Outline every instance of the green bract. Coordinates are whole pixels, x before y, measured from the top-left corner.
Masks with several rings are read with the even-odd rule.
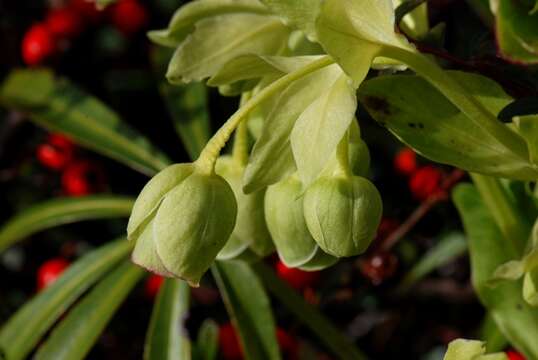
[[[260,136],[254,146],[245,173],[243,181],[244,189],[247,193],[275,183],[289,176],[297,170],[293,155],[290,137],[297,120],[306,109],[340,78],[342,71],[338,65],[333,64],[316,71],[294,82],[278,95],[272,109],[264,120],[263,129]]]
[[[312,184],[307,190],[304,197],[304,215],[309,230],[315,240],[325,252],[338,257],[346,257],[356,255],[364,252],[374,238],[382,213],[382,201],[379,193],[373,184],[365,178],[354,176],[346,176],[340,175],[331,177],[322,177]]]
[[[306,186],[312,183],[326,166],[331,157],[334,153],[338,144],[345,134],[353,120],[357,105],[355,90],[350,83],[350,79],[343,73],[336,81],[321,94],[315,101],[310,104],[298,118],[291,133],[291,145],[295,161],[301,179]]]
[[[523,277],[523,287],[522,292],[523,298],[530,306],[538,306],[538,219],[534,225],[530,237],[531,249],[525,254],[521,260],[512,260],[501,265],[495,270],[491,283],[495,285],[500,281],[505,280],[517,280]]]
[[[224,64],[235,57],[247,54],[257,54],[268,55],[275,54],[284,48],[289,31],[277,18],[263,15],[249,14],[232,14],[224,16],[218,16],[200,20],[196,23],[194,32],[179,45],[168,67],[167,76],[168,80],[173,83],[200,81],[215,74]]]
[[[144,188],[135,203],[128,225],[128,239],[136,242],[132,257],[133,262],[163,276],[183,278],[193,286],[197,286],[201,277],[209,267],[231,234],[236,221],[237,205],[233,192],[228,183],[218,175],[201,173],[191,164],[176,164],[165,169],[154,177]]]
[[[265,189],[248,194],[244,194],[242,190],[241,181],[244,168],[230,156],[223,156],[218,159],[216,166],[216,173],[223,177],[230,185],[236,197],[238,206],[237,219],[234,229],[228,241],[223,249],[219,253],[218,258],[224,260],[233,258],[239,255],[248,248],[258,255],[263,257],[273,252],[274,246],[265,222],[264,209],[264,205]]]
[[[281,260],[287,267],[299,267],[309,270],[317,270],[334,264],[337,260],[336,258],[324,253],[319,247],[311,235],[306,224],[303,213],[303,199],[302,192],[303,186],[296,175],[292,176],[269,187],[266,194],[265,201],[265,213],[267,224]]]
[[[194,26],[199,20],[221,15],[243,13],[260,14],[267,13],[267,9],[260,3],[256,0],[196,0],[182,6],[176,11],[171,20],[168,28],[161,30],[155,30],[148,33],[149,38],[158,44],[170,47],[176,47],[194,30]]]
[[[413,48],[402,35],[395,33],[394,28],[394,12],[391,0],[328,0],[323,3],[316,25],[317,36],[325,51],[333,57],[350,77],[358,84],[364,79],[374,58],[378,56],[383,47],[389,47],[404,48],[413,52]]]
[[[450,342],[446,353],[443,359],[446,360],[508,360],[507,356],[504,352],[491,354],[486,354],[486,347],[484,342],[475,340],[457,339],[451,342]]]

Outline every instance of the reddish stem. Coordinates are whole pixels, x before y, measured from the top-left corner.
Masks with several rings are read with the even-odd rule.
[[[384,251],[388,251],[397,244],[397,242],[413,229],[416,224],[436,205],[441,202],[448,200],[450,190],[456,183],[462,179],[465,173],[462,169],[454,169],[449,175],[445,177],[438,191],[433,194],[423,201],[409,216],[401,225],[386,238],[385,238],[380,246],[380,250]]]

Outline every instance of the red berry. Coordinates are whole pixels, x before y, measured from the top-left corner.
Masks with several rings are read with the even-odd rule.
[[[397,172],[403,175],[409,176],[416,171],[417,167],[417,162],[416,153],[410,148],[402,148],[396,155],[394,159],[394,167]]]
[[[132,34],[137,32],[143,28],[148,22],[148,16],[145,8],[138,0],[120,0],[111,7],[111,20],[117,29],[126,34]]]
[[[505,352],[509,360],[526,360],[526,359],[523,355],[518,352],[514,350],[510,350]]]
[[[319,278],[319,272],[316,271],[310,272],[294,268],[289,268],[283,263],[280,260],[276,265],[277,274],[280,278],[284,280],[291,286],[297,290],[301,291],[308,287],[312,286],[316,283]]]
[[[243,359],[243,353],[239,341],[239,339],[235,330],[231,323],[227,323],[219,327],[219,344],[220,350],[222,355],[225,360],[239,360]]]
[[[51,10],[47,15],[45,22],[49,30],[52,34],[54,36],[65,39],[73,37],[77,35],[81,32],[82,28],[82,20],[78,12],[71,8],[68,7],[64,8],[60,8]]]
[[[23,37],[22,44],[22,56],[25,63],[30,66],[39,65],[53,54],[55,50],[55,41],[53,35],[45,25],[41,23],[39,23],[30,27]]]
[[[71,140],[60,134],[50,134],[46,142],[38,146],[36,155],[40,163],[47,168],[54,170],[59,170],[64,168],[72,161],[75,149],[75,146]]]
[[[395,272],[397,268],[398,264],[398,260],[394,254],[386,252],[379,252],[374,254],[361,259],[360,259],[359,263],[359,267],[362,274],[371,281],[374,285],[378,285],[388,278],[392,276]]]
[[[90,0],[71,0],[69,3],[70,8],[71,8],[80,15],[81,18],[87,21],[95,23],[101,19],[104,13],[103,11],[98,9],[94,1]]]
[[[64,271],[69,265],[69,262],[68,262],[62,258],[56,258],[47,261],[40,266],[37,272],[37,286],[38,290],[41,290],[52,284]]]
[[[158,275],[152,274],[147,279],[145,283],[145,294],[148,299],[154,299],[159,291],[160,288],[164,280],[164,278],[163,277]]]
[[[298,358],[299,349],[297,340],[285,330],[277,327],[276,334],[277,340],[279,344],[280,348],[285,356],[284,358],[289,360],[293,360]]]
[[[441,189],[439,188],[442,176],[442,174],[439,169],[431,165],[427,165],[420,168],[412,175],[409,181],[409,186],[410,190],[415,198],[419,200],[424,200],[436,193]]]
[[[100,168],[92,162],[86,161],[79,161],[69,164],[62,174],[62,186],[65,193],[70,196],[81,196],[90,194],[100,189],[104,184],[104,176]]]

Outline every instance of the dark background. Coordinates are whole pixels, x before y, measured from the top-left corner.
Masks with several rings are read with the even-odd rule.
[[[484,313],[473,294],[469,282],[468,260],[463,257],[435,272],[404,297],[397,296],[393,290],[399,279],[418,257],[434,244],[438,235],[447,230],[462,228],[451,204],[445,204],[431,211],[396,250],[400,263],[395,275],[379,286],[372,285],[358,270],[356,259],[347,260],[324,272],[316,290],[322,312],[357,340],[359,346],[375,359],[413,358],[438,359],[446,343],[455,337],[474,337]],[[142,32],[126,39],[108,24],[91,26],[71,43],[69,49],[47,63],[50,67],[102,100],[178,162],[188,161],[188,157],[177,137],[170,117],[156,89],[162,75],[152,68],[150,58],[153,48]],[[60,227],[32,236],[0,256],[0,325],[36,291],[35,275],[39,265],[50,258],[60,256],[72,260],[89,249],[124,234],[126,225],[122,219],[79,223]],[[495,56],[495,44],[491,30],[478,18],[465,1],[430,1],[431,24],[446,22],[445,50],[432,46],[423,50],[439,55],[446,67],[479,72],[500,82],[508,92],[517,97],[536,95],[538,82],[523,69],[508,64]],[[21,114],[0,108],[0,225],[17,212],[38,201],[57,196],[61,193],[58,175],[42,167],[35,158],[35,147],[45,139],[47,132],[36,127]],[[359,111],[363,136],[371,148],[373,177],[384,198],[386,216],[403,220],[418,205],[407,192],[405,180],[392,172],[392,158],[399,145],[392,136]],[[98,359],[140,359],[152,302],[145,297],[142,282],[115,316],[89,357]],[[13,68],[23,66],[20,55],[20,43],[26,29],[37,20],[42,19],[48,8],[47,1],[25,0],[0,0],[0,80]],[[84,156],[97,162],[103,167],[107,181],[106,192],[136,195],[148,178],[92,152],[82,152]],[[187,325],[193,334],[202,320],[211,317],[222,323],[228,319],[209,276],[205,277],[203,290],[196,292]],[[175,0],[144,1],[150,15],[149,29],[164,27],[181,1]],[[210,91],[210,110],[214,130],[234,111],[238,100],[220,97],[216,91]],[[319,343],[275,302],[274,309],[278,324],[317,350]]]

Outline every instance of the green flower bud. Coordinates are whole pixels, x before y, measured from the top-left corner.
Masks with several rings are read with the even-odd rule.
[[[269,187],[265,197],[265,213],[267,224],[281,260],[287,267],[298,267],[305,266],[305,270],[317,270],[335,263],[337,259],[326,254],[325,255],[314,240],[307,228],[303,213],[303,208],[302,185],[298,178],[294,175]],[[310,261],[316,262],[309,267]],[[332,261],[327,261],[327,256]]]
[[[329,254],[338,257],[353,256],[364,252],[370,244],[374,237],[382,215],[382,203],[380,195],[375,186],[365,178],[354,176],[335,176],[333,177],[322,177],[312,184],[307,190],[304,197],[304,214],[307,226],[314,239],[323,250]]]
[[[232,190],[226,181],[218,175],[198,173],[192,164],[177,164],[167,168],[153,178],[144,188],[135,203],[128,227],[128,238],[136,243],[132,256],[133,262],[152,271],[165,276],[181,278],[189,282],[193,286],[197,286],[200,279],[210,266],[228,239],[234,227],[237,213],[237,204]]]
[[[216,166],[216,173],[223,177],[230,185],[237,200],[238,208],[237,220],[234,229],[230,238],[217,257],[223,260],[234,258],[240,255],[248,248],[258,255],[262,257],[266,256],[274,251],[274,246],[265,221],[264,206],[265,189],[253,192],[254,193],[244,194],[242,188],[242,177],[244,170],[240,165],[229,156],[223,156],[218,159]]]

